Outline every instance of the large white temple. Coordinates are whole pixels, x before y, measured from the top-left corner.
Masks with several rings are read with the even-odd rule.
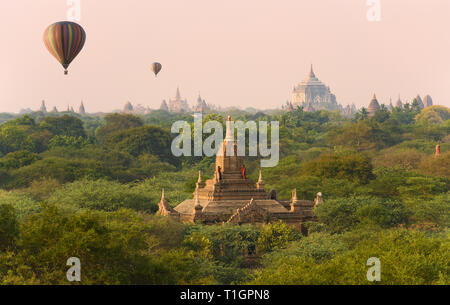
[[[304,111],[312,112],[318,110],[341,110],[334,94],[330,90],[330,88],[320,81],[316,76],[313,70],[313,66],[311,64],[311,69],[308,77],[296,86],[294,87],[292,95],[292,105],[297,106],[303,107]]]

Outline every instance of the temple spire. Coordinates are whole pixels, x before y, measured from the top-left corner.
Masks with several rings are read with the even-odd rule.
[[[315,74],[313,70],[313,64],[311,64],[310,72],[309,76],[311,77],[309,78],[315,78]]]
[[[225,141],[234,141],[233,132],[232,134],[231,120],[231,116],[228,116],[226,124],[226,134]]]
[[[292,193],[292,199],[291,197],[290,208],[291,206],[290,212],[293,213],[298,212],[300,209],[299,202],[297,196],[297,192],[295,188]]]
[[[257,189],[260,190],[264,190],[264,183],[262,177],[262,171],[260,168],[259,174],[259,178],[257,184]]]
[[[205,186],[205,182],[203,182],[201,170],[200,172],[199,170],[198,175],[198,180],[196,184],[196,190],[200,188],[204,188]]]
[[[181,98],[181,96],[180,92],[179,87],[177,87],[176,98],[176,100],[180,100]]]
[[[164,216],[171,215],[175,215],[178,213],[172,209],[169,204],[166,198],[165,197],[165,193],[163,188],[160,202],[158,204],[158,208],[159,208],[158,212],[159,214]]]
[[[320,204],[323,203],[322,193],[320,192],[318,192],[314,201],[315,205],[314,203],[314,207],[316,207]]]
[[[296,189],[294,189],[292,193],[292,200],[293,202],[298,200],[297,195]]]
[[[83,114],[81,115],[85,114],[85,109],[83,101],[82,100],[79,108],[79,112],[78,110],[79,114]]]
[[[199,199],[199,195],[198,188],[195,193],[194,204],[194,208],[196,211],[200,210],[204,209],[203,208],[200,203]]]
[[[41,112],[46,113],[47,111],[45,103],[45,100],[42,100],[41,106],[40,109]]]

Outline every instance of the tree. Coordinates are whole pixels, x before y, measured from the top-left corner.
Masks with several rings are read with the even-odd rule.
[[[84,209],[110,211],[115,211],[122,208],[126,208],[154,213],[157,209],[157,203],[153,200],[152,196],[129,186],[121,184],[117,182],[108,181],[103,179],[97,180],[82,179],[65,185],[61,188],[56,190],[48,200],[48,202],[56,205],[63,206],[68,209],[74,211]]]
[[[443,124],[445,121],[450,120],[450,110],[449,108],[444,106],[435,105],[426,108],[421,111],[415,118],[416,121],[420,123],[439,124]]]
[[[381,107],[375,114],[372,118],[374,120],[379,123],[382,123],[390,118],[390,114],[388,109],[387,108],[383,103],[381,106]]]
[[[12,205],[6,204],[0,204],[0,251],[4,251],[13,246],[16,238],[18,234],[18,222],[17,222],[15,210]]]
[[[25,150],[21,151],[18,151],[10,153],[0,159],[0,168],[7,169],[5,170],[16,169],[21,168],[21,167],[29,165],[37,161],[43,159],[37,154]]]
[[[75,214],[67,213],[51,205],[46,205],[41,212],[30,217],[21,224],[15,251],[10,253],[0,252],[0,283],[5,284],[67,284],[66,273],[68,269],[66,262],[69,257],[78,257],[82,265],[82,283],[87,285],[100,284],[106,285],[155,284],[175,285],[180,284],[206,284],[211,281],[204,274],[208,271],[202,266],[203,261],[198,259],[193,251],[188,251],[183,248],[172,248],[167,250],[160,246],[158,232],[154,227],[159,220],[124,209],[113,213],[85,211]],[[165,226],[181,225],[165,221]],[[167,228],[170,233],[176,232]],[[165,239],[170,237],[163,234]]]
[[[110,149],[123,151],[127,152],[133,156],[137,157],[145,153],[152,154],[159,157],[162,160],[176,166],[179,166],[179,160],[172,155],[171,148],[172,135],[168,132],[159,127],[153,126],[145,126],[113,132],[115,133],[110,134],[104,145]]]
[[[79,149],[85,147],[89,144],[89,141],[80,136],[81,137],[69,136],[62,135],[58,135],[53,137],[50,141],[49,146],[50,148],[63,147],[68,147],[74,149]]]
[[[362,107],[360,111],[358,111],[355,115],[355,119],[358,121],[364,120],[368,119],[369,115],[369,114],[366,108],[364,107]]]
[[[333,233],[339,233],[353,229],[358,225],[376,225],[385,228],[391,227],[408,222],[408,211],[402,202],[396,201],[367,196],[359,196],[361,197],[340,198],[327,200],[322,204],[315,208],[314,212],[320,221],[326,225],[326,230]]]
[[[328,140],[335,145],[343,145],[351,147],[357,151],[371,150],[376,148],[379,149],[392,144],[395,142],[390,134],[380,129],[380,125],[378,123],[369,121],[358,121],[357,123],[349,124],[335,130],[330,131],[328,135]]]
[[[10,152],[21,150],[26,150],[31,152],[35,151],[35,144],[32,139],[28,132],[29,128],[24,126],[17,126],[8,124],[2,127],[0,131],[0,135],[1,141],[5,147],[4,146],[5,153]]]
[[[107,114],[104,119],[105,120],[105,124],[96,130],[96,137],[99,142],[102,143],[107,140],[109,135],[115,132],[143,126],[143,122],[139,117],[129,114],[121,114],[116,113],[112,114]]]
[[[437,195],[430,200],[422,201],[415,201],[411,209],[413,214],[412,216],[413,220],[417,223],[425,223],[427,222],[436,224],[444,228],[450,224],[450,192],[445,194]]]
[[[70,182],[87,177],[94,179],[97,179],[111,176],[111,170],[101,162],[92,160],[73,160],[53,157],[37,161],[30,165],[19,168],[12,173],[10,180],[6,182],[6,188],[12,188],[27,187],[35,180],[40,180],[44,178],[51,178],[56,180],[60,183],[65,183]]]
[[[49,130],[52,134],[56,136],[79,137],[86,138],[86,134],[83,127],[83,123],[80,119],[73,116],[68,115],[64,115],[60,117],[51,117],[49,116],[44,118],[40,124],[41,129]]]
[[[390,149],[382,154],[374,158],[373,163],[376,166],[382,166],[390,168],[401,168],[405,170],[413,170],[418,168],[421,162],[426,156],[426,155],[414,149],[398,150],[394,151]]]
[[[40,212],[41,208],[38,202],[35,201],[26,194],[22,192],[18,191],[8,191],[0,190],[0,206],[4,205],[11,206],[14,210],[14,214],[18,221],[20,222],[24,220],[29,216],[36,213]]]
[[[430,175],[450,178],[450,151],[443,153],[438,156],[429,156],[423,159],[419,166],[420,172]]]
[[[368,270],[367,263],[369,257],[378,257],[382,261],[381,284],[388,285],[417,285],[448,284],[450,280],[447,270],[450,257],[448,237],[446,234],[432,234],[412,230],[398,229],[392,229],[374,233],[366,232],[361,236],[361,232],[356,232],[356,244],[348,251],[339,252],[331,259],[319,261],[297,252],[293,255],[284,255],[282,250],[279,256],[271,255],[270,259],[264,260],[264,268],[257,272],[255,279],[247,284],[266,285],[361,285],[377,284],[368,281],[366,275]],[[344,237],[352,237],[348,235]]]
[[[368,183],[370,179],[374,178],[372,166],[369,159],[365,155],[352,153],[350,154],[329,154],[320,156],[318,159],[307,162],[303,165],[300,171],[301,175],[307,175],[328,178],[347,179],[353,181],[357,181],[360,183]]]

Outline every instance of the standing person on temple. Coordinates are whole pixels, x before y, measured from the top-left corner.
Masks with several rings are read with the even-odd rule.
[[[245,165],[243,165],[241,170],[242,178],[242,179],[246,179],[246,169]]]
[[[219,181],[222,180],[222,175],[221,168],[219,165],[217,170],[219,175]]]

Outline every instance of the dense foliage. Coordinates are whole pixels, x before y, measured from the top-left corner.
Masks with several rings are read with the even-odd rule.
[[[126,114],[96,116],[37,112],[22,116],[0,114],[0,284],[68,284],[66,260],[70,257],[79,257],[82,264],[82,284],[369,284],[366,277],[368,257],[379,257],[382,265],[381,284],[450,284],[450,278],[450,191],[450,110],[441,106],[429,107],[421,111],[415,104],[390,112],[383,108],[371,118],[364,108],[353,118],[345,118],[334,112],[322,111],[307,113],[300,108],[290,113],[232,111],[234,120],[280,121],[280,161],[277,167],[262,169],[266,189],[277,189],[280,199],[289,199],[294,187],[299,198],[311,200],[321,191],[325,201],[313,210],[318,220],[304,224],[309,234],[303,234],[295,227],[279,222],[260,225],[217,225],[183,224],[155,214],[162,190],[172,206],[192,196],[199,169],[203,171],[204,179],[211,178],[214,168],[214,158],[188,157],[174,158],[170,150],[173,134],[169,131],[173,121],[184,120],[193,125],[193,116],[157,111],[140,117]],[[246,159],[248,177],[257,179],[260,158],[250,157]],[[216,119],[222,121],[229,113],[210,113],[203,118],[203,123]],[[442,153],[438,156],[434,154],[437,143]]]

